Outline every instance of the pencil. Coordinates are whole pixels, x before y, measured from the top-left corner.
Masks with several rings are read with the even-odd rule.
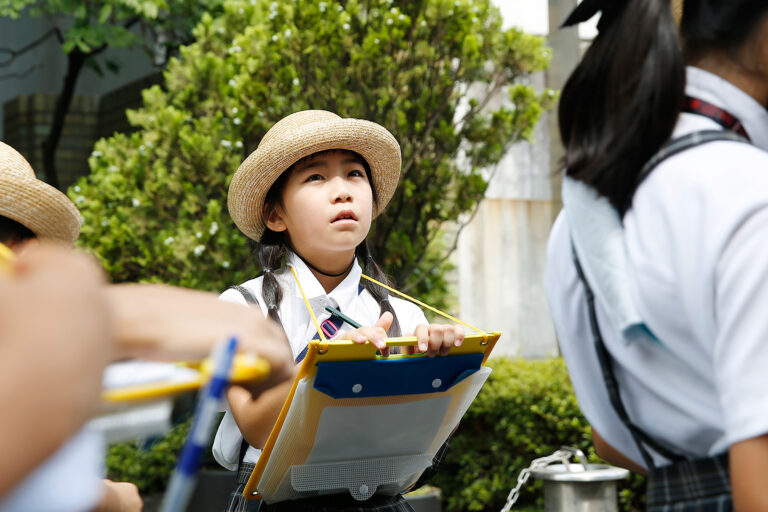
[[[341,312],[337,309],[331,306],[326,306],[325,309],[340,318],[345,322],[351,326],[356,329],[361,327],[361,324],[353,320]]]
[[[217,346],[213,357],[214,365],[214,371],[211,379],[201,392],[192,426],[182,449],[177,466],[173,473],[161,505],[161,512],[178,512],[186,509],[194,489],[202,453],[207,447],[216,421],[219,404],[224,395],[237,344],[237,339],[233,337],[224,344]]]

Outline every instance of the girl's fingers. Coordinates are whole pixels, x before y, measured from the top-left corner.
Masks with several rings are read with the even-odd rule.
[[[415,331],[415,335],[417,339],[417,345],[420,352],[426,352],[428,348],[428,342],[430,335],[429,330],[429,326],[425,324],[422,324],[417,326]]]
[[[386,332],[391,326],[393,322],[394,318],[391,312],[385,311],[376,323],[376,327],[380,327]]]
[[[386,342],[384,341],[386,336],[386,331],[380,327],[361,327],[359,330],[366,340],[371,342],[377,349],[381,350],[386,347]]]
[[[431,324],[429,327],[429,340],[427,354],[429,357],[433,357],[439,353],[442,347],[443,339],[444,338],[445,326],[438,324]]]
[[[459,325],[453,326],[454,330],[455,337],[454,342],[454,346],[458,347],[462,345],[465,337],[465,332],[463,327]]]
[[[447,355],[453,346],[455,339],[455,331],[451,325],[444,329],[444,334],[441,348],[440,348],[439,352],[441,356]]]
[[[349,339],[356,343],[360,344],[365,343],[367,339],[365,335],[361,331],[362,328],[358,329],[354,329],[346,332],[338,339]]]

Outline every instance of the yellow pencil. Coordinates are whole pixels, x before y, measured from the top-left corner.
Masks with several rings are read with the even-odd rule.
[[[10,272],[13,267],[13,263],[15,259],[15,255],[12,250],[5,245],[0,242],[0,272]]]

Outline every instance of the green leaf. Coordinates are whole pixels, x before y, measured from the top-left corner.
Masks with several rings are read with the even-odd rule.
[[[110,17],[113,11],[113,5],[109,4],[110,3],[105,3],[101,8],[99,12],[98,21],[99,24],[105,24]]]

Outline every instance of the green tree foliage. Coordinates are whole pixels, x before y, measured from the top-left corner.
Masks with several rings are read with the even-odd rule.
[[[483,511],[488,512],[501,510],[511,489],[515,486],[521,470],[528,467],[533,459],[549,455],[562,446],[567,445],[581,449],[592,462],[601,462],[594,452],[589,424],[581,413],[572,388],[566,367],[562,359],[531,361],[492,358],[489,362],[493,372],[461,422],[444,462],[432,483],[441,488],[444,500],[443,507],[447,512]],[[644,510],[644,478],[635,475],[620,485],[620,509],[625,511]],[[544,510],[542,482],[531,478],[521,490],[519,501],[513,510]]]
[[[445,288],[439,269],[445,260],[435,252],[439,244],[450,249],[439,229],[445,222],[457,222],[476,207],[488,186],[480,170],[495,165],[513,142],[530,138],[536,121],[553,100],[551,91],[537,92],[524,78],[546,67],[550,55],[542,40],[515,29],[502,31],[499,12],[485,0],[348,0],[228,1],[221,16],[204,16],[194,32],[197,42],[181,49],[180,58],[171,61],[165,73],[165,86],[145,90],[144,107],[128,116],[139,131],[98,142],[90,162],[93,173],[69,191],[85,218],[81,241],[95,250],[115,281],[151,280],[215,290],[256,274],[246,239],[235,229],[226,212],[226,190],[233,171],[275,122],[294,111],[311,108],[332,110],[345,117],[365,118],[385,125],[397,138],[403,150],[403,172],[398,192],[371,235],[375,253],[402,288],[410,286],[416,294]],[[502,106],[496,106],[498,96],[509,98]]]

